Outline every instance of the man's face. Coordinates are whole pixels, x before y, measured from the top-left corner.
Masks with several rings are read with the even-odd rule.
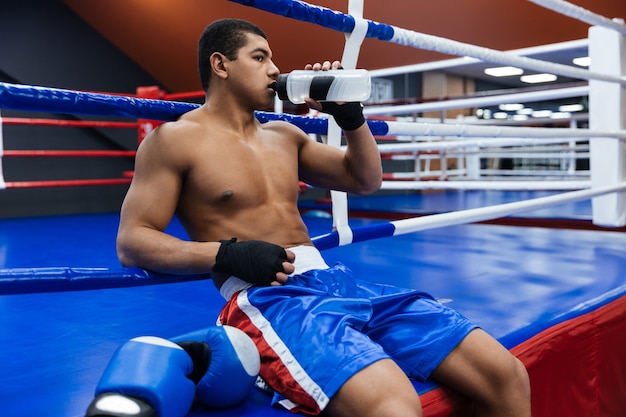
[[[241,94],[248,99],[252,100],[256,109],[264,109],[271,106],[275,95],[275,91],[271,86],[276,80],[279,74],[279,70],[272,60],[272,52],[266,39],[260,36],[248,33],[246,43],[238,52],[237,59],[231,62],[235,71],[232,72],[236,85],[242,88]]]

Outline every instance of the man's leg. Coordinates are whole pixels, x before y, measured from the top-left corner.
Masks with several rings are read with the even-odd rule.
[[[411,417],[421,417],[422,415],[419,397],[414,387],[402,370],[391,359],[383,359],[372,364],[350,378],[330,401],[324,412],[324,416],[339,417],[352,417],[356,416],[363,417],[390,417],[394,416]]]
[[[524,365],[492,337],[482,330],[476,329],[469,334],[446,358],[431,374],[432,379],[455,390],[471,399],[474,403],[477,416],[520,417],[531,417],[530,398],[530,386],[528,376]]]

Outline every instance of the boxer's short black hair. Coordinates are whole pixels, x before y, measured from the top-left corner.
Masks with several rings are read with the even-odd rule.
[[[198,45],[198,64],[202,87],[205,92],[208,89],[211,75],[211,71],[209,59],[213,53],[217,52],[221,53],[231,60],[235,60],[239,49],[245,45],[246,41],[246,36],[249,32],[267,39],[266,34],[256,25],[250,22],[239,19],[221,19],[213,22],[206,27],[201,36]]]

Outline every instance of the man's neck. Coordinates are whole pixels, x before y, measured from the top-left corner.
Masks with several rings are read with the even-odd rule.
[[[251,129],[256,130],[258,126],[258,122],[255,116],[254,110],[242,107],[240,104],[232,100],[216,99],[212,99],[207,95],[205,103],[202,107],[204,112],[210,117],[221,125],[223,128],[243,133],[247,132]]]

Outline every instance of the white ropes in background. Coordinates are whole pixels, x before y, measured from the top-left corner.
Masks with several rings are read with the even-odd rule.
[[[576,181],[572,180],[562,181],[549,181],[545,180],[529,181],[496,181],[490,180],[480,181],[473,180],[469,181],[383,181],[381,188],[383,190],[410,190],[414,191],[421,190],[459,190],[463,191],[472,190],[488,190],[511,191],[547,191],[551,190],[555,191],[574,190],[588,189],[591,185],[590,181]]]
[[[472,148],[500,147],[509,146],[539,145],[568,143],[572,140],[566,139],[550,139],[544,140],[540,139],[510,138],[508,139],[488,139],[466,140],[457,140],[429,142],[390,144],[380,144],[378,147],[381,153],[393,153],[419,151],[444,151],[457,149]]]
[[[394,122],[390,121],[386,123],[389,127],[388,135],[397,135],[432,136],[479,137],[489,137],[512,138],[526,137],[527,138],[584,138],[603,137],[616,138],[622,140],[626,140],[626,131],[622,130],[618,131],[602,131],[579,128],[551,128],[519,127],[488,125],[484,126],[476,125],[452,124],[423,123],[407,122]]]
[[[420,73],[428,71],[443,70],[459,66],[483,62],[481,60],[468,57],[457,57],[455,58],[427,62],[390,67],[378,69],[373,69],[369,71],[372,77],[384,77],[409,73]],[[576,49],[587,48],[589,43],[587,38],[574,40],[510,50],[504,52],[514,55],[523,56],[543,55],[549,53],[565,51]]]
[[[622,34],[626,35],[626,26],[624,23],[609,19],[601,15],[599,15],[581,7],[563,0],[529,0],[529,1],[545,8],[550,9],[559,13],[579,20],[594,26],[594,25],[601,26],[615,30]]]
[[[394,35],[390,41],[398,44],[459,56],[467,56],[479,59],[483,61],[535,70],[577,79],[607,81],[626,85],[626,77],[613,76],[560,64],[514,55],[508,53],[448,39],[404,29],[394,27]]]
[[[359,228],[359,232],[354,235],[356,239],[352,242],[359,242],[384,237],[395,236],[438,228],[460,225],[490,220],[536,209],[540,209],[550,206],[575,202],[589,199],[596,196],[608,193],[613,193],[626,190],[626,182],[618,185],[603,187],[596,189],[575,191],[534,199],[491,206],[457,211],[399,220]],[[333,239],[334,232],[313,238],[313,242],[318,248],[325,249],[337,246]]]
[[[437,102],[390,106],[368,106],[363,109],[366,116],[373,115],[405,114],[446,110],[462,108],[483,107],[502,104],[513,103],[521,103],[575,97],[587,96],[589,91],[589,86],[579,86],[575,87],[556,88],[538,91],[494,95],[490,96],[464,99],[443,100]]]
[[[509,216],[522,212],[560,204],[571,203],[588,199],[605,194],[626,191],[626,183],[602,187],[586,190],[574,191],[546,197],[540,197],[534,199],[491,206],[457,211],[391,222],[395,227],[395,235],[403,234],[436,228],[478,222]]]

